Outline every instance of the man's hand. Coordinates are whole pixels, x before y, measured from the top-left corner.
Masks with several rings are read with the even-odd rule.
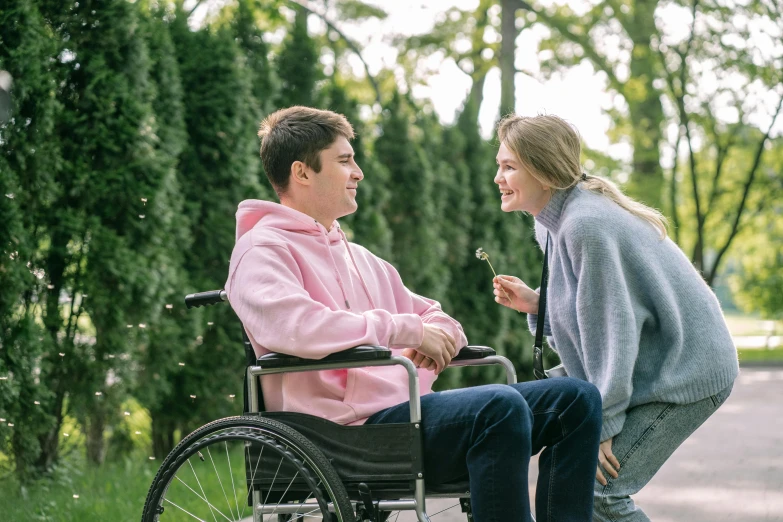
[[[419,352],[415,349],[411,348],[407,348],[403,350],[401,355],[411,360],[416,367],[427,370],[434,370],[436,366],[435,362],[431,359]]]
[[[502,275],[498,275],[493,280],[495,301],[502,305],[524,313],[537,313],[538,309],[539,294],[529,287],[520,279],[514,276]]]
[[[596,476],[597,481],[603,486],[607,486],[607,481],[601,470],[601,466],[612,478],[617,478],[620,467],[619,461],[615,457],[612,452],[612,438],[600,443],[598,456],[599,458],[599,465],[597,469]]]
[[[403,356],[408,357],[416,366],[425,369],[434,370],[437,375],[447,366],[456,353],[457,349],[455,339],[439,327],[428,324],[424,324],[424,333],[421,345],[415,349],[407,349],[403,351]]]

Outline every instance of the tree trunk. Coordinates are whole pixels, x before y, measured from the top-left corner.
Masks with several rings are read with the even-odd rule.
[[[466,101],[466,105],[463,109],[463,111],[470,111],[471,117],[474,117],[474,122],[478,122],[478,117],[483,100],[483,92],[486,76],[482,75],[481,77],[474,79],[471,88],[468,98]]]
[[[36,469],[40,472],[44,472],[49,471],[56,462],[59,456],[59,431],[62,424],[62,411],[65,393],[59,390],[56,393],[54,404],[54,410],[55,422],[52,428],[39,437],[40,452],[35,463]]]
[[[654,87],[653,82],[656,77],[656,58],[651,49],[651,37],[656,32],[654,14],[658,0],[637,0],[635,8],[634,18],[628,28],[629,35],[633,42],[633,47],[630,65],[630,79],[626,82],[623,94],[629,105],[629,111],[631,120],[633,152],[633,168],[629,190],[632,196],[650,206],[661,209],[663,204],[664,177],[660,162],[660,147],[664,117],[659,90]]]
[[[46,262],[47,274],[52,287],[46,295],[46,305],[43,320],[44,326],[53,343],[57,343],[63,326],[63,322],[59,306],[59,296],[64,284],[68,254],[67,247],[69,236],[60,223],[52,235],[51,244]],[[45,472],[51,469],[58,459],[59,431],[61,427],[63,418],[63,406],[66,393],[62,384],[65,378],[63,364],[57,364],[46,378],[49,384],[55,393],[54,408],[50,413],[55,417],[54,425],[46,432],[38,437],[40,452],[35,462],[36,469],[40,472]],[[61,344],[61,350],[70,344],[71,339],[62,339]],[[53,354],[48,355],[52,358]]]
[[[152,435],[153,455],[159,459],[164,459],[174,447],[174,434],[176,427],[176,423],[166,418],[165,413],[161,412],[151,412]]]
[[[106,443],[104,435],[106,424],[106,413],[102,407],[98,406],[88,415],[85,428],[86,442],[86,455],[88,463],[98,466],[104,462],[106,453]]]
[[[501,16],[501,48],[499,57],[499,61],[501,74],[501,87],[500,116],[502,117],[515,111],[515,42],[519,32],[516,27],[515,22],[516,9],[518,8],[518,2],[514,0],[501,0],[502,9]]]

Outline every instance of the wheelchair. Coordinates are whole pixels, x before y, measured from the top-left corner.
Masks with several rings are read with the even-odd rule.
[[[427,487],[423,464],[422,423],[417,369],[408,358],[393,355],[390,349],[376,346],[358,346],[315,361],[273,352],[257,358],[243,329],[243,341],[248,364],[245,377],[244,415],[217,420],[199,428],[184,438],[164,460],[150,487],[143,510],[142,522],[210,521],[283,522],[322,520],[336,522],[394,522],[401,511],[414,511],[417,522],[429,522],[425,500],[436,498],[457,499],[469,522],[472,518],[468,481]],[[410,423],[344,426],[319,417],[292,412],[265,412],[260,379],[263,375],[400,364],[407,371],[410,397]],[[449,366],[502,365],[508,384],[516,383],[516,373],[511,361],[485,346],[469,346],[462,349]],[[220,303],[227,300],[225,290],[189,294],[185,300],[188,308]]]

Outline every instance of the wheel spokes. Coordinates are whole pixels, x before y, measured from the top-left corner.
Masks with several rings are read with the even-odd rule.
[[[220,477],[220,473],[218,472],[211,454],[209,447],[207,447],[207,452],[211,461],[220,485],[222,491],[225,499],[229,508],[230,513],[232,517],[234,517],[234,513],[229,501]]]
[[[232,485],[232,489],[234,494],[234,498],[236,507],[237,518],[238,522],[240,519],[240,515],[238,503],[236,496],[236,487],[234,481],[233,471],[231,466],[231,462],[229,454],[227,441],[224,441],[229,469],[229,473],[231,477]]]
[[[313,463],[310,456],[285,440],[276,439],[264,433],[240,432],[234,430],[215,433],[196,441],[175,461],[160,495],[153,520],[163,522],[197,521],[208,522],[235,522],[255,520],[276,522],[279,514],[292,522],[304,522],[308,520],[330,520],[329,514],[332,510],[332,492],[322,472]],[[223,497],[229,510],[226,514],[209,499]],[[235,469],[238,476],[234,477],[234,465],[238,459],[244,462]],[[251,513],[245,518],[245,506],[251,506]],[[211,451],[212,447],[216,448],[217,460]],[[243,498],[245,503],[240,507],[238,498]],[[225,461],[218,455],[225,451]],[[232,496],[225,488],[232,488]],[[194,479],[197,486],[190,486]]]
[[[189,457],[188,459],[188,463],[193,474],[196,479],[197,483],[203,494],[205,499],[208,498],[201,483],[191,462]],[[215,522],[217,522],[217,520],[212,509],[212,504],[207,500],[205,500],[210,508],[210,512],[214,518]],[[222,513],[223,512],[218,511],[226,518]]]
[[[212,509],[214,508],[220,514],[230,522],[233,522],[221,512],[214,506],[205,498],[200,495],[181,479],[178,477],[174,477],[192,492],[199,498],[202,500]]]
[[[201,522],[206,522],[206,521],[197,517],[191,513],[168,499],[163,499],[167,502],[181,510],[189,515],[193,518]]]

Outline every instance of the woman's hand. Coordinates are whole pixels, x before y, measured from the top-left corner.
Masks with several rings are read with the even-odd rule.
[[[513,276],[503,275],[498,275],[493,280],[495,301],[502,305],[524,313],[537,313],[539,300],[539,295],[518,278]]]
[[[618,472],[620,468],[620,464],[613,454],[612,451],[612,438],[600,443],[598,456],[599,458],[599,463],[596,474],[596,479],[601,485],[606,486],[607,484],[607,480],[601,470],[602,466],[606,473],[608,473],[612,478],[616,478],[619,476]]]

